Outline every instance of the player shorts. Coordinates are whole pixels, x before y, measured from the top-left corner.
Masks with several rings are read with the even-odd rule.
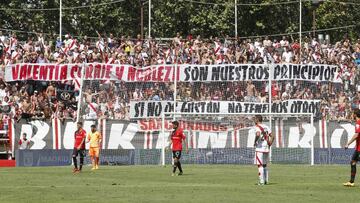
[[[76,157],[79,155],[81,157],[85,157],[85,149],[80,149],[79,151],[76,147],[75,149],[74,147],[72,155]]]
[[[356,161],[356,162],[360,161],[360,152],[355,150],[352,156],[352,161]]]
[[[181,151],[173,151],[173,158],[175,158],[180,159],[181,157]]]
[[[89,155],[93,157],[99,157],[100,149],[99,147],[90,147],[89,151]]]
[[[264,165],[268,163],[269,159],[269,153],[265,152],[255,152],[255,157],[254,164],[259,165]]]

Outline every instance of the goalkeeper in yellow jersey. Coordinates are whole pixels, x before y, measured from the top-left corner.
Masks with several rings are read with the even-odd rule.
[[[92,166],[93,166],[91,170],[97,170],[99,167],[99,156],[102,139],[102,137],[100,133],[96,130],[96,126],[95,125],[91,125],[91,132],[88,133],[87,139],[87,143],[90,142],[90,147],[89,154],[91,158],[92,162]]]

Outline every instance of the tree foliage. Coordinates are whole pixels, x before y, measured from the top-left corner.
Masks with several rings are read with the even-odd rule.
[[[216,36],[234,36],[235,20],[234,0],[196,0],[201,2],[214,3],[210,5],[204,4],[199,4],[185,0],[152,0],[152,37],[173,37],[178,31],[183,35],[191,34],[205,37]],[[118,36],[127,35],[134,37],[140,33],[140,0],[127,0],[123,2],[77,9],[63,9],[63,33],[66,34],[96,36],[95,31],[113,33]],[[299,3],[291,3],[293,4],[257,6],[238,6],[238,35],[242,37],[251,36],[299,32]],[[1,0],[0,8],[6,8],[0,12],[0,28],[5,29],[21,30],[27,32],[41,32],[55,34],[59,33],[59,10],[41,11],[32,11],[26,10],[18,11],[9,9],[31,9],[59,8],[59,0]],[[313,25],[313,11],[315,11],[317,29],[321,29],[351,25],[357,25],[351,28],[320,32],[324,34],[330,34],[333,39],[341,39],[346,32],[352,38],[359,38],[360,6],[343,4],[331,2],[325,2],[317,6],[312,5],[310,1],[304,1],[302,9],[303,13],[302,22],[303,31],[312,30]],[[110,2],[114,0],[73,0],[69,1],[63,0],[63,7],[86,6]],[[280,0],[238,0],[238,3],[261,3],[265,4],[278,3]],[[148,4],[144,4],[144,22],[145,32],[148,33]],[[294,34],[294,38],[298,35]]]

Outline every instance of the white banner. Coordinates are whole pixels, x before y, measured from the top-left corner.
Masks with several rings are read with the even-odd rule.
[[[193,101],[191,102],[177,102],[176,107],[176,112],[203,113],[221,113],[225,114],[232,113],[265,113],[269,112],[269,103],[253,103],[247,102],[225,101]],[[167,113],[174,112],[174,101],[130,101],[130,117],[135,119],[140,118],[157,118],[161,117],[162,113]],[[272,104],[272,113],[311,113],[316,114],[319,112],[320,104],[320,100],[286,100],[281,102]]]
[[[321,64],[277,64],[274,66],[273,75],[273,80],[306,80],[319,82],[322,81],[328,81],[337,82],[338,70],[338,66]]]
[[[5,77],[5,81],[30,80],[56,81],[71,80],[77,78],[81,78],[81,71],[82,67],[86,67],[84,78],[86,80],[118,80],[128,82],[139,82],[143,81],[150,82],[165,82],[174,81],[174,65],[159,65],[148,67],[135,67],[130,65],[108,64],[91,63],[89,64],[17,64],[6,66]]]
[[[338,74],[338,70],[337,66],[327,65],[317,65],[279,64],[272,65],[256,64],[233,64],[211,65],[186,65],[188,64],[176,65],[172,64],[168,65],[157,65],[146,67],[136,67],[129,65],[89,63],[91,64],[15,64],[7,66],[5,72],[5,81],[29,80],[52,81],[58,81],[71,80],[81,78],[81,71],[82,67],[86,67],[84,78],[86,80],[118,80],[126,82],[173,82],[175,79],[175,75],[177,75],[177,81],[186,82],[203,82],[226,81],[265,81],[269,80],[269,66],[273,67],[272,76],[273,80],[298,80],[321,81],[329,81],[336,82],[336,77]],[[177,69],[177,74],[174,73]]]

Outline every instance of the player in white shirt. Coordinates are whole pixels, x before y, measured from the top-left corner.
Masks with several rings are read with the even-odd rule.
[[[263,124],[262,123],[263,119],[261,115],[256,115],[255,118],[255,125],[256,135],[254,144],[255,150],[255,163],[258,167],[259,175],[259,185],[269,184],[268,183],[268,172],[267,165],[269,157],[270,147],[272,143],[274,138],[269,127]]]

